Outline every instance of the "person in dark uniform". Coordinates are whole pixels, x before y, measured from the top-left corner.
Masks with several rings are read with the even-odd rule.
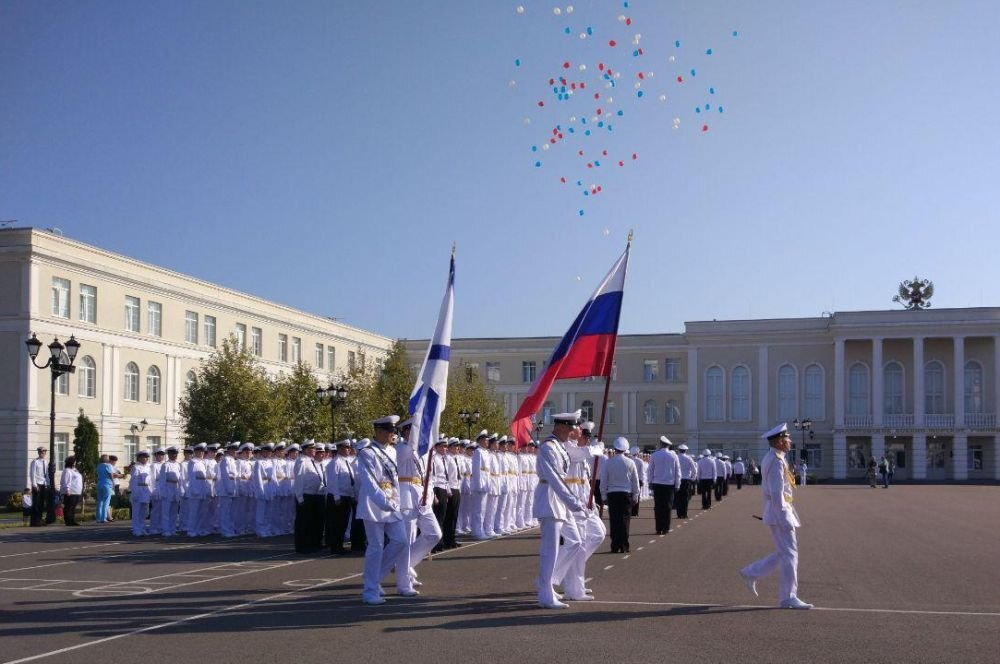
[[[688,506],[690,498],[693,494],[697,476],[697,466],[695,461],[687,454],[689,447],[685,444],[679,444],[677,448],[678,459],[681,470],[681,485],[679,490],[676,494],[674,503],[677,517],[685,519],[688,518]]]
[[[702,454],[697,464],[699,483],[699,489],[702,500],[702,509],[705,510],[712,508],[712,493],[716,483],[717,473],[717,467],[711,455],[710,450],[706,449]]]

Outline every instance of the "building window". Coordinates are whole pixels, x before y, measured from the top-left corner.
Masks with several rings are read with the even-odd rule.
[[[797,405],[796,371],[794,367],[790,365],[782,365],[778,371],[778,401],[777,420],[789,420],[797,417],[798,403]]]
[[[983,461],[984,463],[983,448],[981,445],[969,445],[967,449],[968,467],[968,471],[979,471],[983,470]]]
[[[676,400],[671,399],[666,402],[664,411],[665,413],[665,424],[679,424],[681,421],[681,413],[678,404]]]
[[[969,361],[965,363],[964,372],[964,394],[965,412],[969,414],[979,414],[984,413],[982,388],[983,376],[983,370],[981,365],[975,361]]]
[[[325,348],[324,344],[320,343],[315,343],[315,365],[317,369],[324,369],[325,352]]]
[[[192,344],[198,344],[198,313],[191,311],[185,311],[185,341]],[[205,321],[206,327],[206,342],[208,335],[208,318],[207,316]],[[214,336],[214,318],[213,320],[213,338]]]
[[[751,409],[750,394],[750,371],[744,366],[736,366],[731,373],[730,415],[733,421],[751,421],[750,413]]]
[[[466,382],[470,383],[473,382],[477,373],[478,373],[479,365],[478,363],[465,363]]]
[[[160,436],[146,436],[146,443],[147,449],[155,451],[155,450],[160,449],[162,443]]]
[[[140,298],[126,295],[125,300],[125,327],[126,331],[135,332],[140,332]]]
[[[894,361],[889,363],[885,366],[884,373],[883,396],[883,410],[884,414],[902,414],[904,410],[903,398],[904,394],[904,383],[903,368],[900,363]]]
[[[869,414],[869,374],[868,367],[861,363],[855,363],[850,368],[848,374],[848,410],[847,414],[856,416]]]
[[[92,323],[96,323],[96,307],[97,289],[93,286],[81,284],[79,298],[80,305],[79,310],[79,317],[80,321]]]
[[[537,366],[535,361],[522,361],[522,383],[532,383],[535,381],[537,372]]]
[[[216,333],[216,318],[213,316],[206,315],[204,319],[205,344],[210,347],[216,347],[217,340]]]
[[[708,421],[720,421],[724,420],[723,394],[724,390],[723,377],[723,370],[719,367],[715,366],[706,370],[705,379],[705,419]]]
[[[347,356],[348,354],[347,361],[349,371],[354,371],[356,366],[356,355],[355,351],[348,351]]]
[[[802,461],[805,461],[809,469],[821,468],[823,465],[823,457],[821,444],[807,444],[801,454]]]
[[[643,416],[644,424],[651,425],[657,423],[657,406],[655,400],[647,400],[643,405]]]
[[[128,401],[139,402],[139,371],[138,366],[134,363],[130,362],[125,366],[124,381],[124,393],[123,398]]]
[[[134,461],[138,451],[139,437],[135,435],[125,435],[123,441],[123,455],[126,465]]]
[[[548,425],[552,425],[552,418],[554,411],[554,405],[551,401],[547,401],[543,406],[543,424]]]
[[[644,360],[643,369],[643,378],[644,382],[653,382],[657,380],[658,376],[658,360]]]
[[[665,373],[665,380],[668,382],[678,382],[681,380],[680,373],[680,358],[666,358],[664,363]]]
[[[262,332],[261,328],[253,327],[251,329],[251,347],[253,355],[258,357],[262,357]]]
[[[925,414],[945,414],[945,400],[944,367],[939,361],[932,361],[927,364],[925,370]]]
[[[581,403],[581,407],[582,419],[589,421],[594,421],[594,402],[590,400],[586,400]]]
[[[294,365],[301,361],[301,339],[293,336],[291,347],[291,360]]]
[[[70,316],[70,305],[69,301],[70,295],[70,281],[65,279],[52,277],[52,301],[51,312],[53,316],[68,319]]]
[[[486,362],[486,383],[498,383],[501,381],[500,362]]]
[[[286,334],[278,334],[278,359],[282,362],[287,362],[288,358],[288,338]]]
[[[365,371],[366,365],[366,355],[363,351],[359,351],[358,358],[359,364],[361,371]]]
[[[61,473],[65,466],[65,459],[69,453],[69,434],[65,432],[56,432],[54,439],[54,458],[52,459],[57,473]]]
[[[151,366],[147,373],[147,402],[160,404],[160,370],[155,366]]]
[[[336,367],[336,352],[335,347],[331,346],[327,346],[327,368],[331,373],[335,371]]]
[[[247,325],[241,323],[236,323],[235,328],[236,345],[239,350],[244,351],[246,350]]]
[[[158,337],[162,336],[162,304],[151,301],[147,301],[147,319],[148,323],[147,328],[149,334]]]
[[[56,378],[55,387],[55,391],[57,395],[68,396],[69,392],[69,373],[62,373]]]
[[[817,364],[813,364],[806,367],[804,374],[805,392],[805,417],[814,420],[825,420],[825,393],[824,372],[821,366]]]
[[[89,356],[84,356],[77,366],[78,386],[78,397],[94,398],[96,395],[96,362]]]
[[[611,424],[616,424],[616,406],[615,402],[608,401],[606,408],[606,423]]]
[[[194,371],[188,371],[186,375],[185,384],[185,388],[189,393],[196,384],[197,377]]]

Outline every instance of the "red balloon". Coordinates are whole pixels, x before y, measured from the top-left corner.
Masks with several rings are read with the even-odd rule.
[[[608,155],[608,151],[607,150],[603,150],[602,152],[603,156],[607,156]]]
[[[678,76],[676,80],[677,80],[678,83],[683,83],[683,78],[682,76]]]
[[[562,183],[566,183],[566,178],[564,177],[560,177],[560,182]]]
[[[706,123],[702,128],[702,132],[707,132],[709,131],[709,127]]]
[[[637,159],[637,153],[633,153],[632,155],[632,159],[635,160]]]
[[[539,101],[537,105],[540,107],[544,107],[544,101]]]
[[[596,100],[600,98],[600,94],[599,93],[595,93],[594,95],[594,99]]]
[[[618,163],[620,167],[622,167],[624,166],[624,162],[623,161],[619,161]]]
[[[571,66],[569,61],[563,63],[563,67],[564,69],[568,69]]]
[[[627,26],[630,26],[632,22],[631,18],[626,18],[626,20],[625,22]]]
[[[617,43],[616,42],[615,40],[610,40],[608,43],[610,47],[615,47]]]

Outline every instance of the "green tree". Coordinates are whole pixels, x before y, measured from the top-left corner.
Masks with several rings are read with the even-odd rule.
[[[275,383],[275,404],[280,412],[280,427],[284,436],[293,441],[300,442],[305,439],[327,440],[330,435],[330,406],[322,404],[315,393],[319,385],[309,365],[300,361],[294,367],[292,373],[284,376]]]
[[[192,385],[180,401],[179,412],[184,422],[185,433],[188,438],[197,441],[217,442],[235,440],[260,442],[278,439],[281,433],[282,411],[275,385],[253,355],[238,347],[232,337],[223,341],[221,347],[201,366]]]
[[[73,452],[77,460],[76,468],[83,476],[86,488],[95,487],[97,466],[99,462],[100,435],[96,425],[85,414],[81,407],[78,417],[77,425],[74,431]]]
[[[480,414],[479,422],[473,425],[472,435],[483,429],[503,434],[508,432],[510,423],[505,416],[503,403],[492,386],[485,383],[476,368],[463,361],[458,366],[452,366],[450,370],[446,409],[442,415],[441,431],[453,436],[464,437],[468,434],[468,427],[458,416],[458,411],[474,412],[478,410]]]
[[[409,399],[416,381],[416,375],[408,363],[405,349],[401,342],[397,341],[393,343],[379,370],[377,376],[375,394],[377,405],[382,415],[391,414],[400,415],[403,419],[407,418]]]
[[[367,364],[355,363],[341,378],[339,382],[348,392],[346,400],[337,411],[337,437],[340,438],[349,434],[356,438],[370,437],[372,433],[371,421],[387,413],[381,411],[378,399],[378,374],[377,367]]]

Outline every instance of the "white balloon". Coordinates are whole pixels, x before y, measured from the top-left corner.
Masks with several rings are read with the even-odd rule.
[[[634,83],[634,89],[638,90],[639,89],[641,88],[641,83],[637,81],[637,82]]]
[[[553,10],[554,15],[558,16],[561,15],[562,11],[561,8],[557,7],[553,9]]]
[[[576,116],[572,116],[569,118],[569,122],[574,123],[575,123],[577,119]]]
[[[626,16],[624,15],[619,15],[618,17],[618,21],[621,22],[625,22],[626,20]]]
[[[566,13],[568,14],[572,14],[574,10],[574,7],[571,5],[566,7]]]
[[[672,55],[668,57],[668,62],[672,63],[676,60],[675,56]]]
[[[582,32],[578,35],[581,40],[585,40],[587,37],[587,36],[586,32]]]
[[[546,151],[550,148],[550,144],[548,143],[544,143],[542,146],[542,150],[545,151]]]
[[[659,101],[661,102],[665,102],[666,100],[666,95],[660,95],[659,97]]]
[[[616,71],[614,75],[615,80],[616,79],[620,79],[621,75],[621,73],[617,71]]]
[[[524,6],[522,5],[520,5],[516,8],[516,12],[519,14],[523,14],[525,10]]]
[[[614,103],[614,98],[612,97],[607,97],[606,100],[609,105]]]
[[[603,231],[603,235],[606,236],[607,236],[610,234],[610,230],[607,228],[606,227]]]
[[[584,64],[580,64],[578,68],[579,71],[586,71],[586,65]]]
[[[511,88],[515,88],[517,84],[516,80],[513,80],[513,79],[508,82],[508,86]]]
[[[529,117],[525,117],[522,119],[522,123],[525,125],[529,125],[531,124],[531,120]]]

